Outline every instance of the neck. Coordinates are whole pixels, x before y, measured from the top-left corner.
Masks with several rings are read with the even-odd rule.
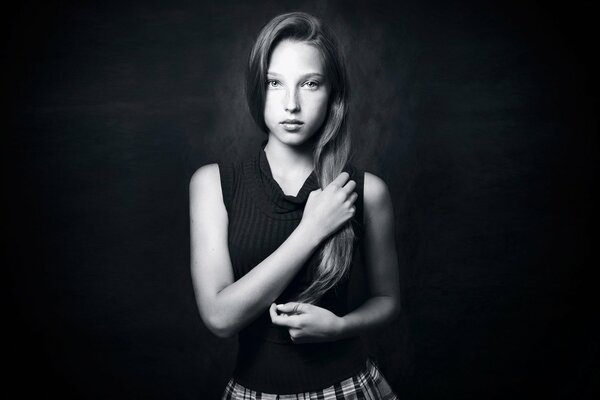
[[[311,140],[300,145],[289,145],[280,141],[273,135],[269,133],[268,141],[264,148],[265,153],[273,174],[275,176],[292,179],[296,177],[304,177],[310,174],[314,168],[313,161],[313,145]]]

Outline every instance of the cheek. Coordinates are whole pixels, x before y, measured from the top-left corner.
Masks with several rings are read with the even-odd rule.
[[[328,96],[324,95],[317,98],[313,99],[311,106],[313,115],[319,122],[324,119],[327,113],[328,105]]]

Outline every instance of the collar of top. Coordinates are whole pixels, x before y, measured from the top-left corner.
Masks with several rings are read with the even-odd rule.
[[[269,210],[276,215],[287,215],[292,218],[297,217],[301,217],[303,210],[310,192],[319,188],[317,177],[314,169],[307,178],[296,196],[286,195],[274,178],[264,149],[268,141],[264,139],[260,146],[255,161],[255,166],[257,170],[258,185],[263,199],[269,203]]]

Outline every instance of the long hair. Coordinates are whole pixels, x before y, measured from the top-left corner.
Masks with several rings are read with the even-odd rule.
[[[246,97],[252,117],[264,132],[269,133],[264,120],[264,113],[267,69],[272,50],[284,38],[309,44],[318,49],[323,61],[327,78],[331,84],[327,115],[323,124],[315,134],[316,139],[313,150],[314,168],[320,187],[324,189],[330,183],[342,172],[350,157],[351,139],[346,126],[349,97],[349,89],[345,64],[336,39],[332,32],[315,17],[304,12],[294,12],[276,16],[262,28],[251,51],[246,72]],[[341,229],[331,236],[320,246],[319,263],[314,272],[312,283],[298,295],[297,302],[315,303],[326,292],[333,287],[348,273],[352,258],[355,233],[349,220]]]

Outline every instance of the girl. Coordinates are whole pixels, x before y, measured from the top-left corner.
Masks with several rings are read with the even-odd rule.
[[[223,394],[224,399],[310,398],[343,399],[396,399],[395,395],[363,347],[360,334],[393,320],[399,310],[399,290],[397,257],[393,229],[394,218],[391,200],[386,184],[374,174],[358,171],[350,162],[350,135],[346,128],[349,91],[343,59],[333,34],[316,18],[305,13],[295,12],[274,17],[260,32],[249,57],[246,93],[251,114],[266,136],[261,145],[241,161],[209,164],[197,169],[190,182],[191,239],[192,275],[200,314],[208,329],[221,338],[238,334],[239,348],[235,370]],[[371,297],[355,310],[348,310],[349,275],[361,262],[365,264]]]

